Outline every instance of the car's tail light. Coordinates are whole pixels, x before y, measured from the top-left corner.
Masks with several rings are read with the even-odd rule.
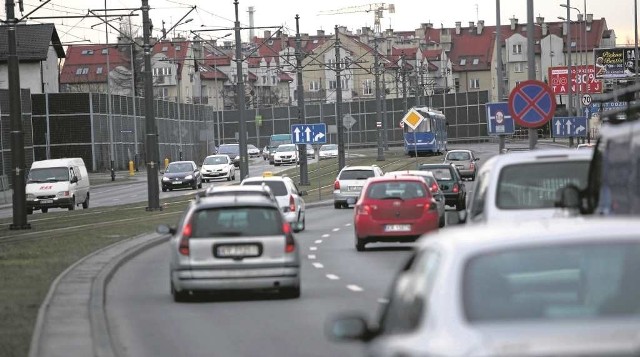
[[[287,253],[291,253],[295,251],[295,241],[292,234],[292,230],[290,224],[286,222],[284,222],[282,228],[283,232],[285,236],[285,252]]]
[[[189,256],[190,254],[189,244],[189,240],[192,234],[192,226],[191,221],[184,226],[179,244],[179,253],[182,255]]]
[[[430,190],[432,193],[436,193],[438,191],[438,187],[439,188],[437,183],[433,183],[430,188]]]
[[[293,196],[294,195],[290,195],[289,204],[289,208],[290,212],[295,212],[296,210],[295,200]]]
[[[458,183],[454,183],[453,187],[452,189],[453,193],[458,193],[459,191],[459,187]]]
[[[356,213],[356,214],[365,215],[370,215],[373,210],[377,209],[377,206],[373,205],[365,204],[359,206],[357,206]]]
[[[472,163],[470,163],[470,170],[474,170],[475,169],[475,165],[472,161]]]
[[[334,190],[340,190],[340,182],[336,180],[334,183]]]

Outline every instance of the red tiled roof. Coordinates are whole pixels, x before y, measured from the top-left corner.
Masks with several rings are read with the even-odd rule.
[[[205,65],[212,66],[230,66],[231,62],[231,57],[222,54],[216,53],[207,53],[205,56],[204,61]]]
[[[228,76],[223,72],[216,68],[209,66],[200,64],[199,66],[200,66],[199,70],[200,76],[201,79],[214,80],[227,80]]]
[[[267,38],[254,37],[253,43],[258,45],[258,50],[257,52],[260,57],[269,58],[275,58],[277,62],[279,57],[279,52],[288,47],[296,49],[296,41],[295,37],[283,36],[285,37],[273,36],[273,37]],[[330,36],[309,36],[309,37],[301,40],[302,44],[302,51],[306,53],[310,53],[318,47],[325,43]]]
[[[248,66],[251,68],[256,68],[260,67],[260,62],[261,64],[262,58],[260,57],[256,57],[252,56],[247,58]]]
[[[442,50],[438,49],[433,49],[431,50],[422,50],[422,58],[424,58],[430,61],[437,61],[441,60]]]
[[[287,74],[287,73],[282,72],[278,74],[278,79],[282,82],[292,82],[293,80],[294,79]]]
[[[107,56],[101,52],[106,47],[103,45],[69,45],[67,49],[66,58],[63,65],[60,76],[60,84],[87,83],[106,83],[107,67]],[[123,66],[129,68],[130,59],[129,58],[129,50],[126,45],[125,47],[119,47],[120,50],[113,48],[109,49],[109,67],[111,70],[119,66]],[[98,75],[97,70],[102,66],[102,73]],[[87,73],[84,74],[75,74],[79,71]]]
[[[256,75],[252,72],[248,72],[248,80],[251,81],[255,81],[253,82],[257,81],[257,75]]]

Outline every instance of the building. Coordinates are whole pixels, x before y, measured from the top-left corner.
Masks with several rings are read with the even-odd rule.
[[[66,58],[60,74],[60,92],[81,92],[108,93],[119,95],[131,95],[134,86],[131,75],[131,46],[119,46],[115,45],[107,46],[100,44],[92,45],[69,45],[67,49]],[[107,76],[109,72],[109,86],[107,86]]]

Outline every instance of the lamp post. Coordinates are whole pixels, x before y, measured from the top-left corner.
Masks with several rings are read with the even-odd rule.
[[[179,160],[182,161],[183,159],[182,130],[181,105],[181,73],[177,72],[182,72],[182,68],[179,64],[177,60],[177,49],[174,44],[173,39],[171,44],[173,48],[173,62],[176,68],[175,77],[177,85],[177,90],[176,101],[178,122],[179,150]],[[187,19],[178,23],[173,26],[174,30],[174,38],[175,36],[175,28],[181,25],[187,24],[193,20],[191,17]],[[184,61],[184,57],[180,60]]]
[[[578,65],[583,65],[583,59],[582,54],[580,49],[581,47],[581,42],[584,43],[584,39],[581,40],[582,35],[581,34],[580,25],[580,21],[574,22],[570,21],[570,10],[576,10],[580,16],[578,17],[582,17],[582,12],[578,8],[570,6],[567,4],[560,4],[560,6],[567,9],[568,14],[566,20],[569,27],[571,23],[575,23],[578,25],[578,29],[576,49],[576,53],[579,57]],[[577,84],[576,94],[579,99],[582,91],[582,84],[583,84],[580,80]],[[581,101],[578,101],[579,112],[577,113],[579,114],[583,112],[582,103]],[[572,75],[569,72],[569,80],[571,81]],[[580,70],[577,71],[577,76],[580,77]],[[571,46],[571,39],[569,39],[570,44]],[[569,83],[571,86],[571,82]]]

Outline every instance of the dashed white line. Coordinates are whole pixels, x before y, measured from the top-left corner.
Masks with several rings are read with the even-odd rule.
[[[335,228],[331,231],[336,232],[340,230],[340,228]]]
[[[316,255],[312,254],[309,254],[308,257],[308,259],[312,260],[316,259]]]
[[[338,280],[340,279],[337,275],[331,274],[327,274],[326,277],[331,280]]]
[[[384,298],[379,298],[377,301],[378,303],[382,304],[386,304],[390,301],[388,299]]]
[[[331,235],[329,234],[324,234],[323,233],[322,238],[327,238]]]
[[[356,292],[360,292],[364,290],[360,287],[356,285],[352,284],[345,286],[350,290]]]
[[[320,263],[316,263],[318,262],[314,263],[313,262],[313,266],[316,268],[320,269],[324,267],[324,265]]]
[[[351,223],[346,223],[345,226],[348,227],[352,225]]]
[[[311,251],[316,251],[317,249],[317,247],[313,246],[312,246],[308,249]]]
[[[313,243],[317,244],[321,244],[322,242],[322,240],[317,240]]]

